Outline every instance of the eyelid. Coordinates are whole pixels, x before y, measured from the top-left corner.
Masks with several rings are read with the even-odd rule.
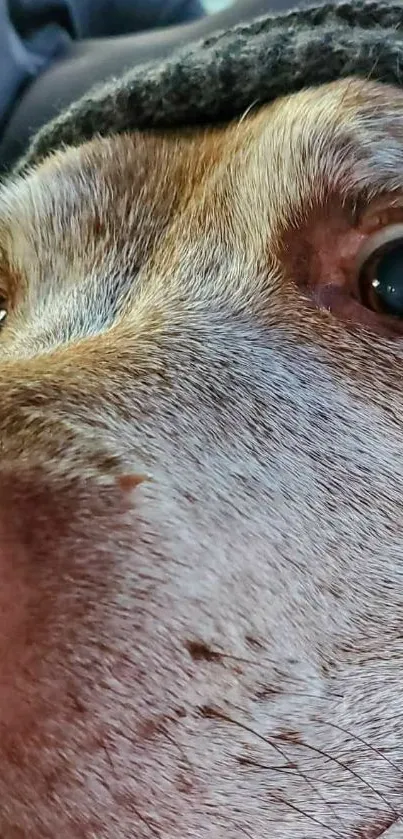
[[[383,227],[375,233],[369,236],[362,247],[358,252],[356,266],[356,272],[358,275],[364,265],[378,250],[391,243],[403,239],[403,223],[399,223],[397,224],[391,224]]]

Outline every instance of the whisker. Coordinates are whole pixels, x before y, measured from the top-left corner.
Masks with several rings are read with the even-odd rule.
[[[243,759],[242,757],[237,759],[241,766],[249,766],[264,771],[270,771],[282,773],[287,773],[291,774],[300,773],[298,765],[290,761],[286,764],[282,766],[278,766],[260,763],[251,759]],[[325,780],[321,777],[320,781],[322,785],[332,787],[332,790],[338,782],[335,781]],[[312,773],[305,772],[303,776],[307,779],[310,779]],[[334,816],[341,821],[339,816]],[[332,806],[326,803],[328,806]]]
[[[397,818],[399,814],[392,805],[380,791],[376,789],[358,773],[341,760],[325,752],[319,748],[300,740],[299,745],[300,745],[315,753],[324,757],[330,761],[335,763],[346,771],[356,779],[358,780],[374,793],[374,795],[381,799],[385,805],[389,808],[392,814]],[[280,740],[282,739],[281,735],[276,735]]]
[[[325,696],[320,694],[309,693],[296,691],[292,690],[292,697],[296,696],[297,697],[307,698],[312,699],[317,699],[325,701],[330,701],[333,699],[344,699],[343,694],[332,692]]]
[[[241,831],[248,839],[255,839],[255,837],[254,837],[242,826],[238,824],[236,826],[237,830]]]
[[[261,734],[246,724],[239,721],[216,709],[203,707],[205,708],[200,709],[202,713],[206,718],[219,719],[235,725],[241,729],[251,734],[266,744],[272,747],[289,765],[290,761],[285,751],[270,739]],[[335,819],[342,824],[340,817],[336,814],[333,808],[324,798],[321,794],[315,787],[310,779],[296,766],[296,770],[300,776],[329,809],[332,813]],[[342,835],[335,829],[317,822],[327,829],[340,839],[342,839]],[[304,813],[304,815],[310,816]],[[314,822],[315,820],[312,816]]]
[[[336,832],[335,830],[303,810],[296,805],[282,798],[281,796],[273,795],[273,800],[277,801],[283,804],[299,814],[309,819],[314,823],[337,836],[342,838],[340,833]]]
[[[358,742],[362,743],[366,747],[372,752],[380,757],[384,760],[396,771],[400,774],[403,774],[402,768],[400,768],[391,760],[380,751],[380,750],[373,746],[367,741],[350,730],[346,729],[341,726],[331,722],[327,721],[321,721],[326,725],[335,729],[351,737]]]
[[[375,788],[358,773],[340,759],[332,756],[310,744],[300,741],[298,745],[304,746],[310,750],[324,757],[330,761],[334,762],[362,783],[384,802],[395,818],[400,817],[399,813],[381,792]],[[402,770],[400,769],[381,752],[361,738],[346,730],[336,724],[322,721],[323,723],[341,731],[346,734],[351,736],[384,759],[393,768],[401,774],[403,774]],[[280,719],[277,715],[270,715],[275,718]],[[235,707],[242,712],[242,708],[235,706]],[[282,739],[280,735],[275,735],[277,738]],[[286,738],[283,739],[287,742]]]
[[[259,99],[256,99],[247,107],[241,116],[237,123],[237,127],[239,128],[240,126],[247,117],[249,114],[253,109],[259,103]]]
[[[336,812],[333,806],[328,802],[326,800],[320,791],[315,787],[313,782],[310,777],[306,772],[302,772],[297,763],[292,768],[290,765],[287,771],[284,767],[282,771],[297,772],[302,777],[310,788],[328,808],[331,812],[336,821],[337,821],[343,826],[343,822],[339,815]],[[290,764],[289,756],[281,749],[281,754],[288,762]],[[232,706],[242,713],[245,711],[242,708],[231,703]],[[271,740],[267,740],[272,746],[274,745]]]

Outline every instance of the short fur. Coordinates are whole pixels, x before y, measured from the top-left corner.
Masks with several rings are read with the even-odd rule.
[[[0,199],[1,290],[10,310],[1,334],[0,403],[0,837],[36,839],[186,839],[303,839],[379,837],[403,812],[402,690],[403,546],[402,345],[317,310],[306,296],[302,271],[290,271],[286,241],[302,242],[312,217],[322,217],[329,204],[342,214],[381,195],[401,196],[403,187],[403,94],[388,87],[349,80],[285,98],[226,128],[160,135],[133,133],[61,151],[3,189]]]

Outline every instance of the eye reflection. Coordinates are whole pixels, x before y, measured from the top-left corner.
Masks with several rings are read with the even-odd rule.
[[[403,250],[402,226],[384,229],[381,240],[379,234],[370,239],[367,248],[372,246],[372,250],[366,253],[361,265],[359,275],[359,289],[362,303],[372,311],[393,316],[397,318],[403,319]],[[398,232],[400,234],[393,240],[393,234]]]

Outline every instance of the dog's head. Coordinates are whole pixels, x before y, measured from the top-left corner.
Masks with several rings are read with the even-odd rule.
[[[55,154],[34,170],[4,187],[0,199],[1,298],[0,375],[0,832],[2,838],[185,839],[375,838],[395,822],[403,806],[402,690],[403,552],[403,397],[402,384],[403,94],[390,88],[349,80],[286,98],[225,128],[167,134],[136,134],[100,140]]]

